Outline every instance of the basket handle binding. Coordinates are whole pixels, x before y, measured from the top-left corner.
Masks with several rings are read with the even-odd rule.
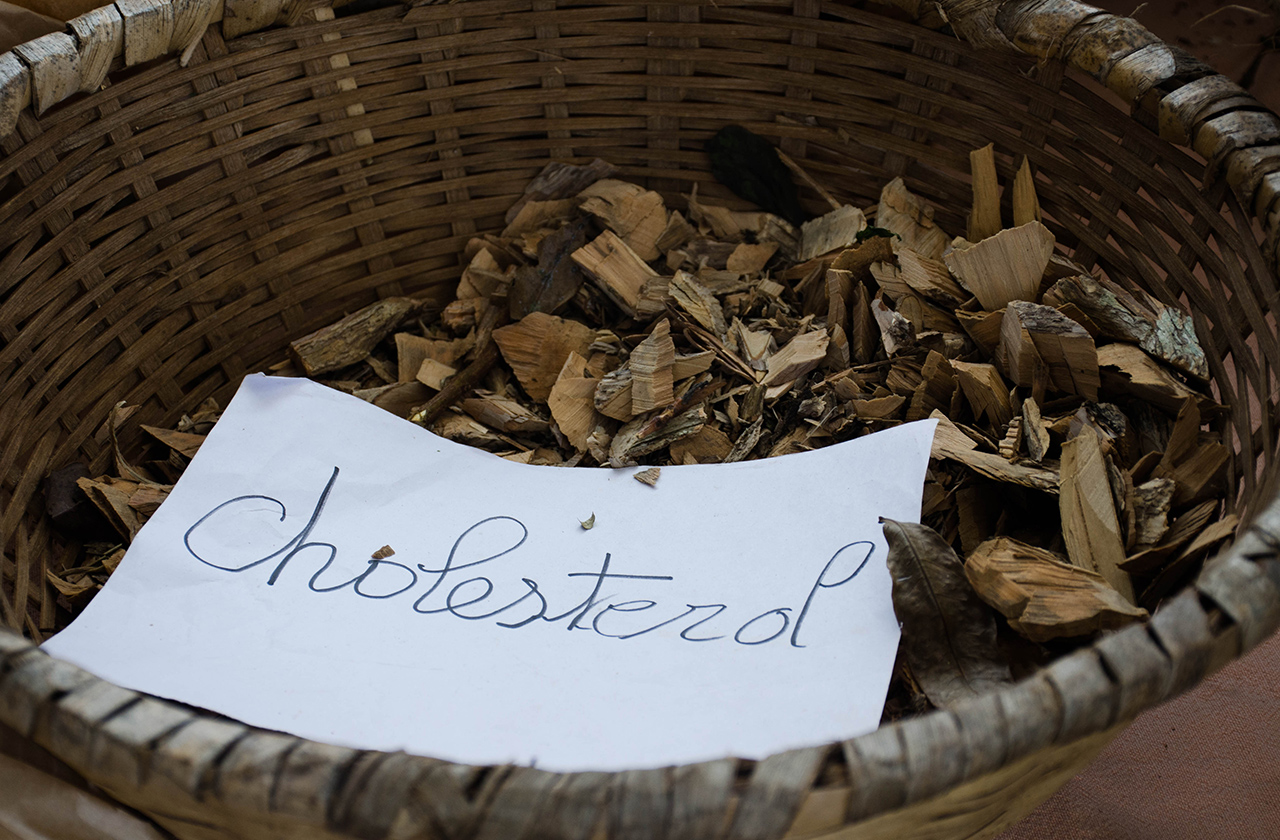
[[[729,835],[773,838],[784,833],[821,765],[835,749],[844,753],[853,789],[844,817],[849,822],[933,797],[1042,749],[1094,736],[1181,691],[1265,638],[1280,620],[1280,509],[1275,503],[1185,592],[1156,613],[1150,624],[1115,633],[1016,685],[952,710],[910,719],[833,747],[781,754],[756,764]],[[439,823],[465,834],[480,830],[485,807],[560,783],[537,770],[494,768],[473,797],[462,793],[467,770],[416,757],[351,751],[208,719],[183,708],[98,681],[73,666],[51,659],[18,636],[0,628],[0,720],[48,748],[108,789],[142,786],[168,798],[177,779],[189,780],[184,793],[242,815],[324,821],[330,827],[362,834],[399,820]],[[1216,167],[1262,224],[1271,265],[1280,269],[1280,122],[1237,86],[1133,22],[1069,0],[889,0],[929,27],[950,27],[974,45],[1064,63],[1098,80],[1157,119],[1162,138],[1192,147]],[[69,22],[68,31],[44,36],[0,57],[0,135],[9,134],[24,107],[40,113],[76,92],[97,89],[112,69],[186,51],[212,22],[221,21],[226,38],[290,20],[312,5],[304,0],[122,0]],[[703,794],[709,814],[727,803],[734,764],[678,768],[668,781],[641,770],[611,782],[614,798],[653,796],[688,802]],[[376,811],[378,793],[391,812]]]

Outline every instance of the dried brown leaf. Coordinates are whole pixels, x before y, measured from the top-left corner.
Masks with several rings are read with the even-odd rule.
[[[901,648],[914,674],[930,700],[942,708],[1012,681],[1009,667],[997,649],[995,621],[991,609],[979,599],[966,578],[960,558],[935,531],[921,524],[882,519],[884,533],[889,546],[887,561],[893,580],[894,609],[902,628]]]

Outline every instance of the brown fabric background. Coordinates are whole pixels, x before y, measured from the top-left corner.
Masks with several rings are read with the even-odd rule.
[[[1187,694],[1140,716],[1098,759],[1025,820],[1002,835],[999,840],[1273,840],[1280,837],[1280,635],[1276,635]]]

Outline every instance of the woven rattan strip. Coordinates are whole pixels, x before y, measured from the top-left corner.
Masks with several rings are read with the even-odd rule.
[[[1240,89],[1128,21],[1073,2],[824,2],[809,0],[646,4],[487,0],[347,10],[318,2],[120,0],[0,60],[0,450],[0,622],[37,641],[64,621],[44,576],[74,558],[41,515],[40,482],[50,469],[79,459],[101,472],[113,457],[103,419],[118,400],[141,405],[143,421],[162,426],[210,395],[225,400],[243,374],[276,362],[285,343],[381,296],[430,293],[456,280],[469,237],[501,228],[505,211],[545,161],[606,159],[674,201],[690,188],[732,202],[707,173],[701,143],[725,122],[739,122],[772,138],[835,196],[865,206],[894,175],[935,206],[945,229],[964,229],[970,149],[994,141],[1000,177],[1010,178],[1024,154],[1035,168],[1041,205],[1058,242],[1090,268],[1132,278],[1161,300],[1190,307],[1209,358],[1216,397],[1231,410],[1214,421],[1234,451],[1232,504],[1256,524],[1148,624],[1111,635],[1005,690],[848,741],[769,757],[615,774],[553,774],[529,768],[470,768],[418,757],[343,749],[253,729],[103,683],[0,629],[0,719],[182,837],[609,837],[992,836],[1086,763],[1133,714],[1193,684],[1264,637],[1280,620],[1280,509],[1273,505],[1280,340],[1272,307],[1280,210],[1280,126]]]

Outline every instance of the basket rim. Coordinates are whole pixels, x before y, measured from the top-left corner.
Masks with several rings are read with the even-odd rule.
[[[1011,686],[943,710],[893,723],[848,741],[779,753],[756,762],[750,783],[741,795],[730,835],[780,836],[791,823],[829,755],[842,749],[853,791],[844,815],[844,825],[926,800],[1045,748],[1072,742],[1123,724],[1142,711],[1179,693],[1265,639],[1280,623],[1280,500],[1272,500],[1227,550],[1206,565],[1194,584],[1156,611],[1150,622],[1112,633]],[[1280,119],[1229,80],[1134,22],[1071,0],[886,0],[929,29],[950,28],[972,46],[1063,64],[1096,79],[1136,109],[1157,117],[1161,139],[1193,148],[1227,181],[1263,229],[1270,268],[1280,270]],[[271,746],[255,755],[262,778],[287,787],[290,772],[307,784],[355,778],[362,761],[393,765],[412,780],[444,778],[443,768],[468,769],[432,758],[341,748],[215,718],[179,704],[115,686],[48,655],[16,633],[0,626],[0,721],[40,743],[86,776],[102,772],[92,729],[122,709],[141,710],[111,735],[135,752],[156,751],[150,761],[188,762],[198,742],[220,754],[250,735]],[[0,56],[0,138],[12,134],[23,108],[40,114],[76,93],[98,89],[112,70],[180,53],[183,65],[209,25],[220,22],[227,39],[281,23],[332,18],[332,7],[299,0],[121,0],[68,22],[66,30],[37,38]],[[337,802],[339,791],[329,790],[336,800],[320,803],[327,826],[355,820],[358,804]],[[732,780],[737,758],[673,769],[688,779],[715,765]],[[195,721],[203,722],[180,746],[163,738]],[[509,768],[486,768],[495,798]],[[273,801],[239,803],[245,813],[275,811]],[[546,776],[545,789],[572,775],[530,771]],[[610,780],[658,770],[598,775]],[[797,0],[794,7],[819,8],[818,0]]]
[[[1262,226],[1266,259],[1274,272],[1280,275],[1280,118],[1231,80],[1177,46],[1167,44],[1136,21],[1074,0],[871,0],[903,10],[920,26],[950,32],[977,48],[1060,63],[1102,83],[1137,112],[1144,111],[1157,119],[1161,139],[1192,149],[1208,161],[1215,174],[1225,178],[1245,208]],[[29,107],[38,116],[70,96],[99,89],[112,70],[178,54],[184,67],[208,27],[218,22],[228,39],[276,25],[332,19],[334,10],[355,0],[118,0],[68,21],[64,30],[40,36],[0,55],[0,140],[14,132],[20,112]],[[794,0],[795,13],[817,17],[821,0]],[[410,7],[472,2],[476,0],[392,0]],[[697,5],[714,4],[712,0],[695,0]]]

